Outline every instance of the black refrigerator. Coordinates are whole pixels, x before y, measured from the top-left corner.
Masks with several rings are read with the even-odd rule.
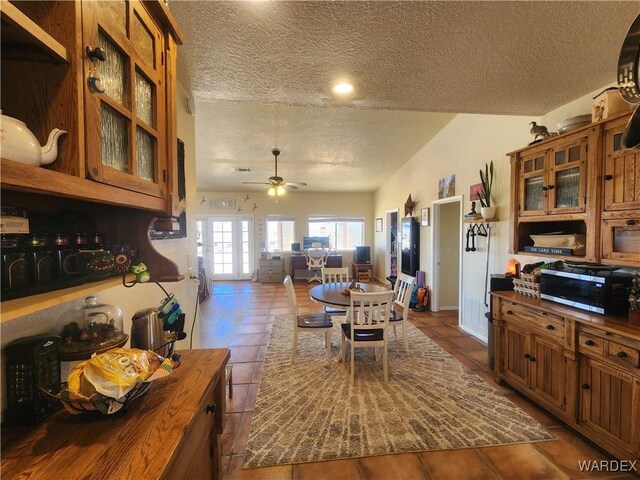
[[[419,223],[412,217],[408,217],[401,220],[401,269],[402,273],[412,276],[416,276],[416,271],[419,270]]]

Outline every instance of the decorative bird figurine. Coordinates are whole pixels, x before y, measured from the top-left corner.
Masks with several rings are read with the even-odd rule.
[[[245,201],[246,204],[246,201],[250,199],[250,194],[246,194]]]
[[[140,262],[140,263],[132,266],[132,271],[136,276],[136,283],[144,283],[149,282],[151,278],[146,266],[144,263]]]
[[[206,202],[206,198],[204,195],[200,203],[201,205],[205,203]]]
[[[254,203],[252,211],[254,211],[258,208],[256,203]]]
[[[546,126],[542,125],[539,125],[534,121],[529,124],[533,126],[531,127],[530,132],[534,137],[534,141],[538,139],[539,135],[543,139],[551,137],[550,136],[550,134]]]

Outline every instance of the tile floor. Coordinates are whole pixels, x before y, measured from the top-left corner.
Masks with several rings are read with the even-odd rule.
[[[233,367],[233,398],[228,401],[222,451],[224,478],[232,480],[251,479],[277,480],[368,479],[398,480],[403,479],[519,479],[638,478],[630,475],[590,474],[579,471],[578,460],[599,460],[609,458],[604,453],[576,434],[550,415],[507,386],[497,386],[488,370],[486,345],[457,328],[457,312],[413,312],[409,315],[412,323],[466,366],[509,397],[515,403],[554,433],[556,440],[536,443],[469,449],[413,453],[243,470],[241,467],[271,328],[275,315],[289,313],[287,296],[282,284],[262,284],[247,282],[213,282],[210,298],[200,305],[202,314],[201,343],[203,348],[229,347],[231,351],[230,363]],[[308,298],[308,283],[296,282],[295,286],[301,313],[322,310]]]

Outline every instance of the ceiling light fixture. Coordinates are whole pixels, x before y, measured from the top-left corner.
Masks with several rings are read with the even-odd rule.
[[[354,88],[352,84],[344,82],[336,85],[335,85],[333,89],[335,93],[342,94],[347,94],[353,92]]]

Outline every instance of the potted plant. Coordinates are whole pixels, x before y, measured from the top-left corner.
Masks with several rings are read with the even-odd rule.
[[[482,190],[479,194],[479,198],[481,205],[481,213],[483,218],[486,220],[494,219],[496,207],[491,205],[491,193],[492,189],[494,172],[493,165],[493,160],[489,164],[485,164],[484,173],[482,169],[479,170],[482,186]]]

